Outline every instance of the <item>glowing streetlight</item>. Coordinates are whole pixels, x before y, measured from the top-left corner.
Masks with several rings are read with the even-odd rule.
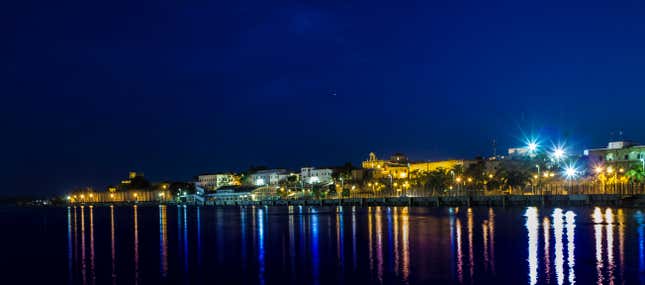
[[[594,170],[597,174],[599,174],[603,172],[603,168],[600,166],[596,166]]]
[[[564,158],[566,154],[566,152],[562,146],[558,146],[554,148],[553,152],[553,156],[555,159],[556,160],[560,160]]]
[[[539,146],[536,141],[530,141],[529,143],[528,141],[527,147],[530,153],[535,153],[537,150]]]
[[[564,171],[564,173],[567,179],[571,179],[576,177],[577,173],[578,172],[576,168],[572,166],[567,166]]]

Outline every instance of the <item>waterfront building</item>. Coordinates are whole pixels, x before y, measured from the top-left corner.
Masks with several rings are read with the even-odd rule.
[[[641,145],[628,141],[612,141],[614,142],[609,142],[606,148],[602,148],[588,149],[584,151],[584,155],[588,157],[589,166],[593,168],[598,167],[602,167],[603,165],[612,166],[619,168],[627,168],[636,163],[642,163],[645,167],[645,145]]]
[[[216,173],[212,174],[203,174],[198,176],[198,185],[202,187],[206,190],[212,191],[221,187],[226,186],[236,185],[240,185],[239,179],[235,174],[231,173]]]
[[[463,160],[444,160],[440,161],[416,162],[409,164],[410,172],[428,172],[436,170],[441,168],[447,170],[453,169],[456,165],[461,165],[465,167],[466,162]]]
[[[376,179],[383,178],[394,178],[398,179],[407,178],[409,173],[408,160],[402,153],[398,153],[390,157],[390,160],[381,160],[377,158],[375,154],[372,151],[369,155],[368,160],[362,162],[362,168],[371,170],[372,177]]]
[[[302,182],[308,184],[323,183],[327,183],[332,182],[333,178],[332,177],[333,170],[328,168],[323,168],[319,169],[312,167],[302,167],[300,173],[300,178]]]
[[[264,186],[269,185],[273,186],[278,185],[281,181],[285,181],[289,176],[294,175],[290,173],[285,169],[269,169],[267,170],[261,170],[251,174],[249,176],[250,183],[256,186]]]
[[[254,186],[223,186],[218,189],[215,193],[206,194],[205,196],[207,201],[249,201],[253,199],[253,191],[257,188]]]

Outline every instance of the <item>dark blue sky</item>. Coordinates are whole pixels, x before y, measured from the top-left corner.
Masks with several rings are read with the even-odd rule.
[[[130,170],[141,170],[152,179],[187,179],[200,172],[244,169],[251,165],[295,168],[305,164],[334,165],[349,161],[357,163],[373,150],[382,157],[398,150],[420,160],[492,154],[491,140],[497,139],[499,152],[522,141],[522,133],[541,132],[547,141],[567,138],[575,149],[605,145],[611,132],[623,128],[626,137],[645,143],[645,4],[638,1],[312,1],[39,1],[21,0],[0,4],[0,30],[2,34],[0,77],[0,122],[4,135],[0,143],[3,155],[0,178],[5,182],[0,193],[63,193],[71,187],[89,185],[101,186],[120,180]]]

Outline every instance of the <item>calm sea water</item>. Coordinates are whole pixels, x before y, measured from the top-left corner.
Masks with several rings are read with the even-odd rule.
[[[2,229],[2,278],[4,284],[65,284],[179,284],[198,283],[241,284],[424,284],[429,282],[447,284],[645,284],[645,215],[638,209],[596,208],[486,208],[328,207],[232,207],[226,208],[170,206],[148,206],[80,207],[51,209],[0,208],[0,225]]]

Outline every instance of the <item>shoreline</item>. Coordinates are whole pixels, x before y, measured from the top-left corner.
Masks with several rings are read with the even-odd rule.
[[[645,207],[645,194],[633,195],[605,194],[577,194],[575,195],[514,195],[480,196],[410,197],[368,198],[353,198],[310,200],[273,200],[251,201],[208,201],[204,203],[179,203],[169,202],[165,203],[151,202],[143,202],[135,203],[131,202],[115,203],[81,203],[67,204],[67,206],[87,206],[130,205],[153,206],[162,204],[171,205],[182,205],[211,207],[242,206],[407,206],[430,207],[476,207],[480,206],[493,207],[518,207],[537,206],[541,207],[556,206],[572,206],[583,207],[587,206],[638,207]]]

